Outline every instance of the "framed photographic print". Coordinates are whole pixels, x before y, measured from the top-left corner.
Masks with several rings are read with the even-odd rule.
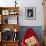
[[[26,16],[27,21],[28,19],[31,20],[35,20],[36,18],[36,8],[34,7],[27,7],[25,8]]]
[[[9,10],[2,10],[2,15],[9,15]]]

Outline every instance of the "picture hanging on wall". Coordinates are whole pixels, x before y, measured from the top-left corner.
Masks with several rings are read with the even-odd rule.
[[[36,18],[36,8],[34,7],[26,7],[25,9],[26,15],[26,19],[29,20],[35,20]]]

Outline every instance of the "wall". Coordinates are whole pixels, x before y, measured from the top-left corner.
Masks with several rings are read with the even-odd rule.
[[[19,22],[20,26],[43,26],[44,22],[43,24],[43,11],[42,0],[28,0],[30,1],[26,0],[22,1],[24,0],[19,1],[21,0],[17,0],[18,6],[20,7],[19,14],[20,15],[19,18]],[[35,7],[36,9],[36,20],[26,20],[25,17],[25,7]],[[0,0],[0,6],[3,6],[1,7],[6,6],[15,6],[15,5],[14,1],[16,0],[9,0],[10,1],[6,0]]]
[[[30,0],[32,1],[28,0],[30,1],[26,0],[22,1],[24,0],[22,0],[17,2],[20,2],[21,7],[20,10],[20,16],[19,20],[20,20],[19,23],[20,21],[20,25],[25,26],[42,26],[43,24],[43,9],[42,11],[43,7],[42,4],[42,0]],[[35,7],[36,9],[36,20],[25,20],[25,7]],[[20,19],[20,18],[21,18],[22,19]]]
[[[44,0],[44,26],[46,26],[46,0]]]

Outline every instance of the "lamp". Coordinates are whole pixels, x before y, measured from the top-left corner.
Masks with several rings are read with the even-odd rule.
[[[18,33],[16,27],[14,30],[14,34],[13,38],[14,42],[16,40],[18,40]]]
[[[18,0],[15,0],[15,8],[17,3],[16,1]]]

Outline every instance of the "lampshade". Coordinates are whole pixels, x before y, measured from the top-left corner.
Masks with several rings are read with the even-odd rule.
[[[17,29],[15,27],[14,32],[17,32]]]

